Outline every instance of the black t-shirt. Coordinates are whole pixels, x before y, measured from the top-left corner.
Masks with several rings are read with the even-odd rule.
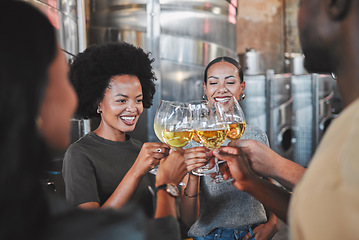
[[[67,201],[72,205],[76,205],[88,202],[97,202],[101,205],[108,199],[122,180],[135,161],[140,151],[142,146],[141,142],[132,138],[128,134],[125,142],[117,142],[104,139],[91,132],[90,132],[69,147],[65,155],[63,165],[63,173],[65,185],[66,197]],[[148,174],[143,177],[136,190],[132,198],[131,203],[135,203],[142,207],[147,216],[152,217],[154,213],[153,197],[148,188],[154,180],[153,174]]]
[[[180,239],[179,223],[172,216],[155,219],[150,219],[144,216],[143,212],[134,205],[130,204],[118,210],[108,209],[101,210],[97,209],[89,210],[84,210],[80,208],[68,206],[64,201],[52,193],[47,196],[49,196],[51,218],[47,222],[47,226],[43,226],[41,239],[48,240],[104,240],[112,240],[116,239],[127,240],[144,240],[161,239],[165,240],[169,239],[173,240]]]

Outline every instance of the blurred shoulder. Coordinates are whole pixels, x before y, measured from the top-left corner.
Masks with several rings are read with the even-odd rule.
[[[246,124],[245,132],[244,133],[241,139],[253,139],[261,142],[269,146],[269,143],[267,135],[263,130],[256,126],[248,124]]]

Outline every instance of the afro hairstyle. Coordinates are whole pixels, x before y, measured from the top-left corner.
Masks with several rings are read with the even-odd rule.
[[[98,117],[97,108],[99,103],[103,100],[106,89],[109,86],[111,78],[118,75],[135,75],[139,80],[142,88],[143,98],[143,107],[147,108],[151,107],[155,90],[155,86],[154,82],[156,79],[151,65],[154,60],[149,57],[150,53],[145,53],[142,49],[125,42],[113,42],[109,43],[89,46],[84,52],[78,54],[70,65],[69,77],[77,93],[79,100],[78,107],[76,113],[77,116],[85,119]]]

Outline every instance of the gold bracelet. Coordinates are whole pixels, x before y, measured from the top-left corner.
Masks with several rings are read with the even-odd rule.
[[[186,191],[187,188],[185,188],[184,191],[184,196],[188,197],[189,198],[196,198],[200,193],[200,192],[196,194],[193,196],[187,194]]]

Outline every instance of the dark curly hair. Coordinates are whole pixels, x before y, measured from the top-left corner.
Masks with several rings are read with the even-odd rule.
[[[143,102],[143,108],[149,108],[152,104],[153,97],[155,93],[155,86],[154,82],[156,79],[151,64],[154,60],[149,57],[150,53],[145,53],[142,49],[125,42],[112,42],[99,45],[93,45],[89,47],[83,52],[78,54],[70,66],[69,77],[77,93],[79,100],[78,108],[76,113],[78,117],[87,118],[97,117],[99,115],[96,111],[99,103],[103,100],[106,89],[109,85],[111,78],[117,75],[132,75],[137,76],[142,86]]]

